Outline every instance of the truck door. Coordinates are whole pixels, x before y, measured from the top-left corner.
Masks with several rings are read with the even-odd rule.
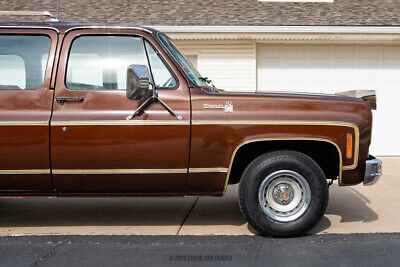
[[[77,29],[67,34],[64,40],[57,75],[54,109],[51,124],[51,158],[56,189],[61,193],[98,193],[169,194],[184,193],[187,176],[190,130],[190,98],[187,86],[183,78],[174,74],[178,72],[163,50],[160,55],[155,51],[162,50],[151,35],[141,31],[108,29],[91,29],[81,30]],[[130,120],[125,119],[136,110],[143,101],[129,100],[126,96],[126,82],[128,66],[134,64],[146,65],[150,68],[159,96],[184,119],[178,120],[159,104],[154,104],[137,116]]]
[[[54,91],[49,90],[52,69],[58,36],[56,31],[49,29],[8,29],[0,27],[0,193],[9,194],[13,192],[17,194],[23,191],[52,191],[53,187],[50,173],[49,150],[49,123]]]

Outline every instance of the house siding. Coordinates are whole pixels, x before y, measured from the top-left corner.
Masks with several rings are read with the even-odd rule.
[[[254,92],[256,89],[256,63],[255,46],[252,42],[234,41],[229,42],[219,41],[177,41],[176,44],[184,55],[197,55],[197,63],[198,69],[202,75],[211,78],[213,82],[217,87],[231,91],[245,91]]]

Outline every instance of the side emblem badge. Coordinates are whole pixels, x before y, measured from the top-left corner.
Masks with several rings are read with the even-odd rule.
[[[225,109],[223,110],[227,113],[232,113],[234,109],[233,105],[231,101],[226,101],[225,105],[221,104],[203,104],[203,109]]]

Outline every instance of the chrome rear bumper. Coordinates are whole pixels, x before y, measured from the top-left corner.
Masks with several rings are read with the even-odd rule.
[[[363,182],[364,185],[372,185],[376,183],[379,179],[382,174],[382,161],[379,159],[372,156],[370,156],[366,162],[366,167],[365,174]]]

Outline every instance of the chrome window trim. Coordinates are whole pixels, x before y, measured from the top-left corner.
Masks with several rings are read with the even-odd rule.
[[[125,30],[138,30],[146,32],[150,34],[154,33],[153,32],[145,28],[134,26],[116,26],[110,25],[108,26],[78,26],[70,28],[68,28],[65,32],[66,34],[70,32],[75,30],[86,29],[114,29],[120,30],[118,29]]]
[[[0,26],[0,29],[31,29],[40,29],[38,30],[42,29],[53,30],[58,33],[60,33],[58,29],[53,27],[41,26]]]
[[[98,26],[92,25],[94,26],[78,26],[69,28],[65,30],[65,33],[72,32],[70,31],[81,29],[111,29],[132,30],[138,30],[146,32],[150,34],[154,33],[150,30],[142,27],[134,26],[116,26],[112,25],[106,26]],[[60,32],[57,28],[49,26],[31,26],[23,25],[19,26],[15,25],[14,26],[8,25],[1,25],[0,28],[11,29],[47,29],[56,31],[57,33],[61,33]]]

